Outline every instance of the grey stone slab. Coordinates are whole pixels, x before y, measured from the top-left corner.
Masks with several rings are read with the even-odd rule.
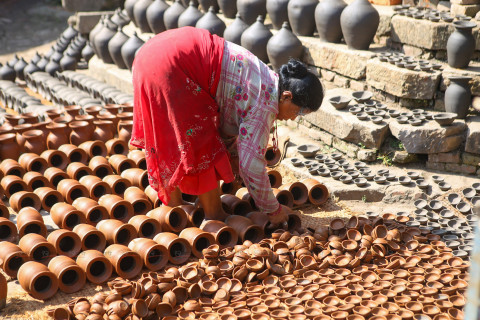
[[[71,12],[84,11],[97,11],[99,10],[105,5],[106,1],[104,0],[62,0],[62,7],[66,10]]]
[[[74,22],[75,20],[75,26],[80,33],[83,34],[87,34],[93,29],[100,19],[101,15],[106,15],[110,16],[114,14],[114,12],[112,11],[96,11],[94,12],[77,12],[75,15]]]
[[[468,5],[480,4],[480,0],[451,0],[450,2],[453,4]]]
[[[465,151],[470,153],[479,154],[480,154],[480,116],[471,116],[466,119],[467,127],[468,127],[467,131],[467,135],[465,145]]]
[[[95,55],[89,62],[89,67],[86,71],[89,75],[97,79],[105,82],[118,88],[118,89],[127,93],[133,94],[132,75],[129,70],[119,69],[116,65],[112,64],[106,64],[102,61]]]

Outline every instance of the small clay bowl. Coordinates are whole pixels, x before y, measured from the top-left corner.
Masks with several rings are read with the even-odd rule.
[[[408,123],[408,119],[409,121],[408,117],[404,116],[401,116],[397,118],[397,122],[401,124],[405,124]]]
[[[394,110],[390,109],[392,110],[388,110],[388,115],[393,118],[398,118],[400,116],[400,112],[398,110]]]
[[[397,178],[396,177],[395,175],[391,173],[388,173],[383,175],[388,181],[393,181]]]
[[[416,182],[417,186],[421,189],[428,189],[429,185],[430,186],[426,181],[422,179],[420,179],[416,180]]]
[[[473,188],[464,188],[462,192],[465,197],[465,198],[470,199],[472,199],[476,194],[476,190]]]
[[[448,126],[452,124],[457,117],[458,115],[455,113],[448,113],[444,112],[446,113],[438,113],[433,115],[433,120],[434,120],[441,126]]]
[[[379,124],[383,122],[383,117],[379,116],[372,116],[370,117],[370,121],[371,121],[375,124]]]
[[[303,161],[301,159],[297,158],[292,158],[291,161],[292,165],[296,167],[302,166],[303,165]]]
[[[369,115],[373,115],[376,110],[374,107],[366,107],[365,109],[364,107],[364,112],[368,114]]]
[[[329,102],[338,110],[345,109],[350,102],[351,100],[351,98],[343,96],[336,96],[331,98],[330,97]]]
[[[409,70],[414,70],[416,68],[416,64],[412,63],[408,63],[404,64],[404,67]]]
[[[373,93],[369,91],[357,91],[352,93],[352,96],[358,103],[362,103],[367,101],[371,99],[373,95]]]
[[[456,209],[460,211],[461,213],[465,214],[471,211],[471,207],[467,202],[461,201],[460,203],[456,205]]]
[[[349,107],[349,112],[355,115],[363,111],[363,108],[361,107],[355,106],[350,108]]]
[[[341,179],[339,179],[342,183],[347,184],[351,183],[353,180],[353,179],[350,175],[346,174],[344,174],[339,178]]]
[[[335,171],[330,173],[330,177],[331,177],[336,180],[340,180],[340,179],[343,174],[341,171]]]
[[[460,195],[455,193],[450,193],[447,198],[450,203],[451,204],[455,206],[455,205],[459,204],[462,199]]]
[[[451,189],[451,185],[449,183],[445,182],[439,182],[438,184],[439,188],[443,191],[447,191]]]
[[[376,105],[376,109],[379,110],[381,110],[387,112],[386,109],[387,111],[387,106],[386,104],[378,103]]]
[[[315,160],[319,162],[320,163],[324,163],[325,160],[328,159],[328,156],[324,154],[318,154],[315,156]]]
[[[376,176],[375,175],[374,180],[377,184],[385,184],[387,181],[386,177],[382,176]]]
[[[361,175],[364,176],[362,177],[369,181],[372,181],[375,177],[375,175],[371,173],[365,173]]]
[[[363,121],[368,120],[369,117],[367,113],[363,112],[360,112],[356,114],[356,115],[358,119]]]
[[[326,177],[330,176],[331,173],[329,169],[325,168],[319,168],[317,171],[317,173],[321,176]]]
[[[416,180],[416,179],[420,178],[420,173],[413,171],[409,171],[408,173],[407,171],[407,176],[409,176],[412,180]]]
[[[423,124],[423,121],[419,119],[412,119],[408,120],[408,123],[413,126],[419,126]]]
[[[410,177],[406,176],[401,176],[398,178],[398,182],[399,180],[400,184],[405,185],[409,185],[412,181],[412,179]]]
[[[362,187],[366,186],[368,182],[367,183],[367,179],[363,178],[356,178],[354,181],[354,182],[358,187]]]
[[[302,145],[297,148],[298,152],[304,156],[304,157],[309,158],[314,157],[316,154],[320,149],[318,146],[310,144],[304,144],[306,145]]]
[[[432,200],[428,203],[428,207],[430,210],[437,211],[437,212],[442,210],[443,208],[443,204],[438,200]]]

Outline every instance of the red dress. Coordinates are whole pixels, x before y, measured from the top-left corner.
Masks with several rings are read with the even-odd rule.
[[[204,30],[190,27],[184,27],[163,32],[150,39],[137,53],[133,66],[134,108],[134,122],[130,144],[145,149],[150,186],[157,190],[160,200],[164,203],[168,203],[170,193],[178,186],[182,192],[197,195],[214,189],[220,179],[230,183],[234,178],[229,161],[228,153],[218,131],[219,121],[219,108],[215,100],[216,93],[221,71],[224,43],[223,39]]]

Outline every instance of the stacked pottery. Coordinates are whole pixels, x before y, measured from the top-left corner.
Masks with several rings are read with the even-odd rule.
[[[264,20],[263,16],[258,16],[257,21],[244,31],[241,37],[241,45],[255,55],[261,60],[266,63],[268,62],[267,45],[268,41],[273,35],[270,31],[264,24]]]
[[[120,27],[119,27],[116,34],[112,37],[108,44],[108,49],[114,63],[121,69],[127,69],[127,66],[124,61],[121,52],[122,47],[129,39],[129,37],[124,33]]]
[[[303,36],[313,36],[315,29],[315,9],[318,4],[318,0],[290,0],[288,4],[288,15],[289,21],[293,31],[296,35]]]
[[[105,19],[103,28],[96,34],[94,40],[90,39],[90,40],[94,46],[94,50],[101,60],[106,63],[114,63],[112,58],[108,49],[108,43],[116,33],[116,25],[108,19]],[[52,74],[51,72],[48,73]]]
[[[378,11],[366,0],[355,0],[344,9],[341,14],[341,28],[345,41],[349,48],[359,50],[367,50],[372,42],[380,22]]]
[[[321,40],[328,42],[339,43],[343,36],[340,21],[341,14],[347,5],[343,0],[327,0],[319,2],[315,10],[315,19],[318,33]]]
[[[121,48],[121,55],[125,64],[128,68],[128,69],[132,70],[133,63],[136,53],[144,43],[144,41],[137,36],[136,31],[133,36],[132,36],[125,42]]]

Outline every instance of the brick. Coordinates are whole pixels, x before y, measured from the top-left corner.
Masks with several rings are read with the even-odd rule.
[[[441,163],[431,162],[427,161],[426,164],[426,168],[431,170],[444,171],[445,171],[445,163]]]
[[[357,153],[357,156],[358,160],[368,162],[373,162],[377,160],[377,153],[376,149],[364,149],[360,148]]]
[[[330,71],[322,69],[321,68],[321,72],[322,78],[326,80],[327,81],[333,82],[334,79],[336,74],[335,73],[335,72]]]
[[[473,154],[464,152],[461,157],[462,159],[462,163],[467,165],[480,166],[480,155],[478,154]]]
[[[336,137],[333,137],[333,139],[332,146],[338,150],[344,153],[348,156],[352,158],[356,158],[359,147],[351,143],[346,142]]]
[[[333,81],[335,86],[341,88],[349,88],[349,84],[350,80],[344,77],[337,74],[334,79],[334,81]]]
[[[428,161],[430,162],[455,163],[460,163],[461,161],[460,151],[454,151],[453,152],[441,153],[433,153],[428,155]]]
[[[464,5],[456,4],[452,3],[451,8],[451,14],[456,15],[466,15],[472,17],[474,17],[480,10],[480,5],[478,4],[468,5]]]
[[[472,174],[476,173],[476,167],[471,165],[457,164],[447,163],[445,166],[445,170],[447,171],[460,173],[467,174]]]

